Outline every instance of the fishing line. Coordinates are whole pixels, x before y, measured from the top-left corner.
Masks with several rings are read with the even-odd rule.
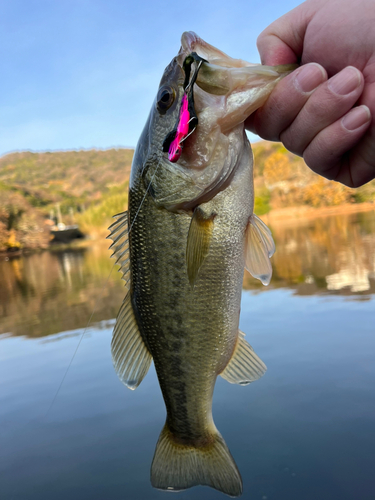
[[[109,281],[111,275],[116,264],[114,263],[106,280],[102,288],[98,297],[95,302],[94,307],[87,324],[80,338],[76,348],[65,372],[55,395],[45,415],[46,418],[50,411],[58,395],[70,368],[76,355],[82,341],[89,327],[94,314],[96,311],[97,305],[99,301],[102,297],[102,295]],[[140,205],[130,226],[128,233],[129,234],[133,226],[143,204],[159,167],[160,163],[159,162],[151,179],[149,183],[145,193],[141,201]]]
[[[153,181],[160,164],[160,162],[159,162],[151,179],[148,185],[147,189],[145,193],[138,209],[129,229],[128,233],[130,233],[131,230],[138,215],[148,193],[150,187]]]
[[[62,379],[60,384],[54,397],[44,417],[46,417],[51,409],[57,397],[62,386],[73,361],[84,336],[88,329],[96,309],[99,299],[101,299],[104,290],[107,285],[113,270],[116,264],[114,263],[106,280],[100,292],[99,296],[96,300],[94,307],[87,324],[80,338],[76,348],[71,359]]]

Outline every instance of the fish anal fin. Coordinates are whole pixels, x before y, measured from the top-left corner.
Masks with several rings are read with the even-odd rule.
[[[146,375],[152,361],[152,357],[147,348],[141,336],[136,320],[131,302],[131,294],[128,292],[119,311],[113,333],[111,345],[111,349],[113,364],[116,372],[119,378],[128,388],[132,390],[136,389]]]
[[[193,286],[196,280],[200,268],[208,254],[212,236],[214,223],[215,213],[206,214],[198,205],[195,209],[192,217],[188,234],[186,252],[187,271],[190,284]]]
[[[153,487],[164,490],[173,491],[180,491],[198,485],[207,485],[233,497],[241,496],[242,491],[242,479],[232,456],[223,438],[215,428],[208,445],[197,447],[193,445],[187,445],[176,442],[166,423],[161,433],[157,444],[151,468],[151,482]]]
[[[112,240],[113,242],[109,248],[113,250],[112,257],[116,258],[116,262],[120,267],[118,271],[122,273],[122,278],[125,282],[125,286],[129,289],[130,273],[129,243],[128,234],[128,212],[126,211],[113,216],[116,220],[108,229],[111,232],[107,238]]]
[[[246,232],[245,267],[253,277],[260,280],[265,285],[269,285],[272,275],[272,266],[270,260],[275,251],[275,246],[270,229],[254,214],[250,217]]]
[[[239,330],[237,343],[232,356],[227,366],[220,374],[227,381],[234,384],[246,385],[257,380],[265,374],[267,367],[254,351],[250,344],[245,339],[245,334]]]

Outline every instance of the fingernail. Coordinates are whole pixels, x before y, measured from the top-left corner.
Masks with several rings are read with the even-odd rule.
[[[326,78],[326,73],[324,69],[319,65],[315,63],[310,63],[302,67],[298,72],[295,77],[295,83],[298,89],[303,92],[306,93],[310,92],[317,88]]]
[[[364,125],[366,123],[371,119],[371,114],[369,109],[366,105],[361,105],[351,110],[348,114],[343,117],[341,122],[344,127],[345,128],[350,131],[353,131]]]
[[[339,73],[330,79],[328,83],[328,87],[335,93],[339,95],[344,95],[348,94],[356,89],[361,83],[361,74],[356,68],[352,67],[347,67]]]

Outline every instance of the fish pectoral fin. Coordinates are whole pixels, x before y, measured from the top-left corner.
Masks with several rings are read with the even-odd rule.
[[[206,214],[199,206],[195,208],[188,233],[186,253],[187,271],[190,284],[193,286],[196,280],[200,268],[208,254],[212,236],[214,223],[215,213]]]
[[[265,285],[269,285],[272,275],[272,268],[270,260],[275,251],[275,245],[270,230],[254,213],[250,218],[247,228],[246,233],[245,267],[253,277],[260,280]]]
[[[111,239],[113,242],[109,248],[114,250],[111,256],[116,258],[115,264],[121,265],[118,271],[122,273],[122,278],[125,282],[125,286],[129,289],[130,273],[129,241],[128,238],[128,212],[126,211],[113,216],[117,220],[112,224],[107,228],[110,232],[106,239]]]
[[[261,378],[267,370],[267,367],[254,351],[250,344],[245,339],[245,334],[239,330],[237,343],[232,356],[227,366],[220,375],[226,380],[231,383],[234,384],[246,385]]]
[[[112,360],[116,372],[119,378],[129,389],[133,390],[137,388],[147,373],[151,363],[152,357],[141,336],[136,320],[131,302],[130,292],[128,292],[119,311],[113,333],[111,345]]]

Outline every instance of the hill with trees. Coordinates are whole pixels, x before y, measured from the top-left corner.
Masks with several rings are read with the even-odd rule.
[[[31,152],[16,152],[0,157],[0,250],[11,248],[30,248],[47,247],[50,240],[50,233],[45,220],[56,212],[58,206],[65,223],[77,222],[84,234],[104,234],[106,229],[111,222],[111,216],[127,208],[127,193],[131,163],[134,151],[130,149],[118,149],[92,150],[35,153]],[[253,145],[254,157],[255,211],[259,216],[277,208],[301,206],[322,207],[375,200],[375,180],[356,190],[345,187],[338,183],[323,179],[307,168],[303,160],[288,152],[281,144],[261,141]]]
[[[107,213],[117,213],[126,207],[128,185],[133,149],[110,149],[108,150],[92,150],[36,153],[30,152],[11,153],[0,158],[0,249],[23,247],[32,248],[49,246],[50,234],[45,222],[48,217],[55,215],[58,208],[65,223],[79,222],[82,230],[89,233],[108,223]]]

